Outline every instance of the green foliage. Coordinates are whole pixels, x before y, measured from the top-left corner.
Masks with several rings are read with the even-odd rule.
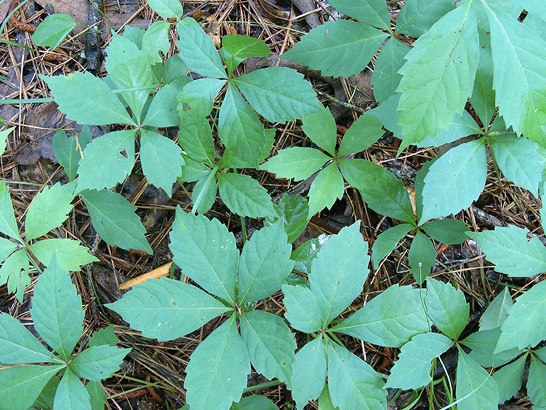
[[[35,286],[32,301],[31,315],[36,329],[45,343],[54,350],[53,354],[41,343],[17,320],[7,314],[0,315],[0,385],[0,398],[5,408],[27,410],[39,397],[51,397],[55,408],[80,410],[91,409],[89,394],[79,377],[98,382],[107,378],[118,369],[130,349],[118,349],[113,329],[109,330],[109,343],[101,344],[103,336],[92,336],[95,344],[75,355],[71,354],[83,333],[84,312],[81,307],[81,299],[67,274],[53,257],[49,266],[44,272]],[[60,382],[54,377],[59,371],[62,375]]]
[[[61,44],[76,25],[73,19],[70,15],[62,13],[57,13],[47,17],[36,29],[32,36],[33,42],[38,46],[49,47],[52,49],[56,49]]]
[[[13,127],[0,131],[0,155],[3,155],[6,149],[6,140],[7,138],[15,128],[16,127]]]

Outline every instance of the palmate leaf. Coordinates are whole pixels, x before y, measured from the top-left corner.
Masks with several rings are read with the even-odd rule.
[[[511,398],[521,389],[527,355],[524,355],[514,362],[507,365],[496,371],[492,376],[497,384],[499,392],[499,402],[502,403]]]
[[[302,129],[312,142],[333,156],[335,151],[337,140],[336,134],[337,134],[336,122],[329,109],[321,105],[322,112],[308,115],[302,118]]]
[[[459,289],[455,289],[451,284],[428,278],[427,281],[427,291],[425,299],[427,314],[434,323],[438,329],[446,335],[456,340],[467,325],[469,317],[469,306],[466,302],[463,292]]]
[[[355,313],[334,327],[332,331],[343,333],[377,345],[399,348],[417,334],[429,332],[431,326],[424,309],[422,290],[414,289],[409,286],[401,286],[395,285],[388,288],[369,302]]]
[[[239,305],[260,300],[272,295],[280,289],[283,282],[292,270],[294,263],[290,258],[292,247],[288,242],[282,220],[268,227],[265,227],[253,234],[251,238],[245,244],[239,260],[238,279],[238,299]]]
[[[78,377],[76,376],[69,367],[64,374],[57,388],[53,405],[54,405],[55,410],[91,410],[90,398],[89,394]]]
[[[297,407],[303,409],[309,400],[314,400],[319,396],[325,385],[326,378],[327,364],[326,353],[323,344],[323,336],[321,335],[302,347],[296,355],[296,361],[294,365],[292,392],[292,398],[296,401]]]
[[[80,193],[89,212],[94,228],[102,239],[111,245],[119,246],[124,249],[139,249],[151,254],[152,250],[145,237],[146,231],[139,218],[135,213],[136,207],[119,194],[111,191],[105,190],[98,191],[92,190],[86,190]]]
[[[455,0],[437,0],[433,1],[423,0],[407,0],[404,4],[397,18],[396,33],[406,34],[412,37],[417,38],[425,33],[443,16],[450,11],[455,8]]]
[[[527,277],[546,272],[546,249],[539,239],[535,237],[528,241],[526,236],[527,230],[514,226],[507,227],[496,227],[493,231],[475,232],[469,232],[468,235],[473,239],[477,241],[488,260],[496,265],[496,271],[515,277]]]
[[[430,275],[431,270],[434,266],[436,261],[437,253],[431,240],[424,234],[420,231],[417,231],[411,245],[408,256],[408,260],[411,268],[410,270],[413,276],[419,285]]]
[[[57,130],[53,138],[53,142],[52,143],[55,156],[61,166],[63,166],[65,172],[71,181],[77,177],[77,173],[79,166],[79,162],[82,157],[82,152],[90,141],[92,136],[88,126],[84,126],[82,132],[76,137],[68,137],[63,130]]]
[[[457,408],[461,410],[473,410],[477,409],[490,410],[498,410],[498,405],[499,393],[496,383],[489,373],[482,367],[475,362],[466,354],[460,348],[458,358],[456,388],[456,396],[458,401]]]
[[[284,296],[283,303],[287,311],[285,317],[290,323],[293,328],[306,333],[312,333],[321,329],[324,321],[324,314],[315,295],[310,288],[302,286],[285,285],[281,285]]]
[[[198,288],[192,285],[166,278],[147,280],[145,284],[137,285],[121,299],[107,306],[118,313],[135,329],[143,332],[144,337],[156,338],[160,341],[174,340],[200,328],[213,318],[230,310],[226,306]]]
[[[409,342],[402,346],[399,357],[391,371],[391,373],[387,380],[386,387],[395,388],[400,388],[406,390],[419,388],[428,384],[432,381],[430,373],[433,358],[438,357],[453,345],[453,341],[444,335],[436,333],[423,333],[415,336]]]
[[[393,35],[382,48],[376,62],[372,76],[371,83],[373,87],[373,93],[377,102],[382,103],[395,93],[402,77],[398,72],[404,63],[404,58],[409,51],[408,47]]]
[[[309,191],[309,217],[326,208],[330,209],[336,200],[343,198],[344,188],[344,182],[343,177],[337,167],[336,163],[332,163],[320,171],[313,181]]]
[[[321,70],[323,76],[347,77],[362,71],[370,61],[383,41],[388,37],[381,31],[362,23],[339,19],[335,21],[322,24],[303,37],[292,49],[285,53],[280,57],[297,62],[316,70]]]
[[[113,373],[119,370],[125,356],[129,353],[131,349],[120,349],[115,346],[102,345],[88,348],[75,357],[70,364],[70,369],[78,376],[91,381],[100,381],[108,378]]]
[[[408,224],[401,224],[387,230],[378,235],[373,245],[372,258],[374,264],[374,268],[377,270],[382,259],[393,251],[398,243],[412,228],[412,226]]]
[[[303,79],[303,75],[292,69],[284,67],[269,67],[248,73],[231,81],[241,92],[255,111],[269,121],[282,123],[300,118],[310,114],[320,112],[320,106],[310,83]]]
[[[256,180],[247,175],[232,173],[219,173],[217,176],[219,184],[219,190],[220,196],[228,208],[236,214],[255,218],[275,215],[271,199],[265,188],[261,187]]]
[[[141,146],[140,156],[142,168],[147,180],[152,184],[163,189],[170,197],[172,194],[172,187],[181,173],[181,168],[184,163],[181,148],[172,140],[158,133],[144,129],[142,129],[140,138]]]
[[[403,131],[403,143],[400,149],[404,148],[413,143],[420,141],[429,135],[435,135],[449,125],[454,115],[461,113],[468,98],[472,93],[478,61],[479,47],[474,0],[469,0],[444,16],[433,25],[430,30],[416,41],[413,48],[406,56],[407,61],[399,72],[403,77],[396,92],[401,93],[398,108],[401,112],[399,122]]]
[[[68,360],[83,331],[84,312],[81,307],[81,299],[66,272],[61,269],[54,257],[48,267],[41,276],[34,288],[34,295],[31,313],[37,331],[47,344],[66,360]]]
[[[89,73],[74,72],[71,76],[63,76],[47,77],[40,74],[40,78],[46,82],[50,89],[55,101],[59,106],[59,110],[67,115],[67,117],[81,124],[94,125],[103,125],[120,123],[125,124],[136,125],[121,102],[105,82]]]
[[[192,410],[208,410],[212,409],[225,410],[229,409],[233,401],[238,401],[242,395],[243,389],[247,384],[247,376],[250,372],[250,362],[246,347],[237,330],[235,314],[201,342],[192,354],[186,370],[187,375],[183,387],[187,390],[187,401]]]
[[[18,228],[14,213],[10,195],[9,192],[9,188],[4,181],[0,181],[0,232],[20,242],[23,242],[19,234]]]
[[[252,365],[261,374],[270,379],[276,377],[283,382],[290,388],[292,383],[292,375],[295,358],[294,352],[297,346],[294,337],[286,324],[282,318],[271,313],[255,310],[257,311],[246,312],[240,317],[241,336],[245,344],[249,354]]]
[[[278,151],[277,155],[272,157],[266,162],[260,166],[260,169],[276,174],[278,178],[293,178],[296,180],[303,180],[308,178],[317,171],[332,158],[317,149],[308,147],[292,147]]]
[[[183,273],[199,284],[202,288],[234,305],[235,301],[235,289],[237,269],[239,258],[239,253],[235,245],[235,239],[232,233],[228,232],[227,228],[216,219],[210,220],[202,216],[197,216],[185,212],[177,207],[175,221],[172,226],[172,230],[170,234],[170,248],[174,256],[173,261],[182,268]]]
[[[51,238],[42,240],[28,246],[27,249],[41,262],[48,267],[54,254],[61,269],[67,271],[78,271],[80,267],[89,263],[98,261],[98,259],[89,253],[89,249],[78,242],[80,241],[62,238]]]
[[[544,143],[546,116],[546,55],[546,43],[531,30],[516,19],[498,10],[492,8],[484,3],[490,27],[494,77],[493,83],[496,93],[496,103],[499,107],[499,112],[506,121],[507,126],[512,126],[517,133],[522,133],[528,138],[538,143]],[[509,101],[518,101],[518,104],[510,104]]]
[[[390,21],[389,12],[386,3],[381,0],[364,0],[357,3],[351,0],[332,0],[329,4],[340,12],[356,19],[363,23],[382,29],[390,30]]]

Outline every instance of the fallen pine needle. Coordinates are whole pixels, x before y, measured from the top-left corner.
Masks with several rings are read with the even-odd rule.
[[[170,262],[157,268],[151,271],[144,274],[138,276],[121,284],[120,287],[121,290],[127,289],[137,284],[145,283],[147,279],[157,279],[163,276],[169,277],[170,269],[172,265],[172,262]]]

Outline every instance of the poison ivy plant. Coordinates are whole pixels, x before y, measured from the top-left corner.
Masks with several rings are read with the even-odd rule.
[[[294,263],[290,258],[291,247],[288,243],[282,220],[258,231],[246,242],[241,253],[236,249],[234,236],[217,220],[186,213],[178,207],[170,236],[174,262],[181,268],[183,273],[201,287],[170,279],[149,280],[145,284],[137,285],[120,300],[108,306],[118,313],[136,329],[142,331],[144,336],[156,338],[161,341],[176,339],[196,330],[215,317],[226,313],[227,319],[197,346],[186,369],[185,387],[187,391],[187,401],[192,410],[205,409],[229,409],[232,403],[240,400],[252,364],[254,368],[268,378],[276,378],[291,386],[296,343],[290,330],[280,316],[260,310],[254,310],[256,303],[280,290]]]
[[[81,299],[65,270],[61,267],[54,255],[48,267],[41,276],[34,287],[34,294],[30,311],[36,330],[51,349],[42,344],[24,325],[8,314],[0,314],[0,398],[3,408],[26,410],[32,406],[60,409],[83,410],[91,410],[90,393],[97,387],[99,382],[107,378],[119,368],[130,349],[120,349],[116,347],[117,339],[112,330],[95,332],[89,340],[89,347],[77,353],[73,353],[75,347],[82,336],[84,313],[81,307]],[[89,380],[85,388],[80,379]],[[61,378],[54,377],[59,373]]]

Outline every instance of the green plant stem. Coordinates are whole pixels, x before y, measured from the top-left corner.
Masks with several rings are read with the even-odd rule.
[[[349,103],[344,102],[330,95],[319,90],[314,90],[320,95],[330,100],[335,103],[345,107],[346,108],[356,111],[360,113],[363,113],[367,110],[364,110],[364,109]]]
[[[243,245],[246,243],[247,239],[247,234],[246,229],[245,218],[244,216],[240,216],[242,233],[243,239]]]
[[[273,380],[271,381],[247,387],[243,389],[243,393],[245,393],[260,389],[265,388],[276,386],[281,384],[282,382],[278,380]]]

